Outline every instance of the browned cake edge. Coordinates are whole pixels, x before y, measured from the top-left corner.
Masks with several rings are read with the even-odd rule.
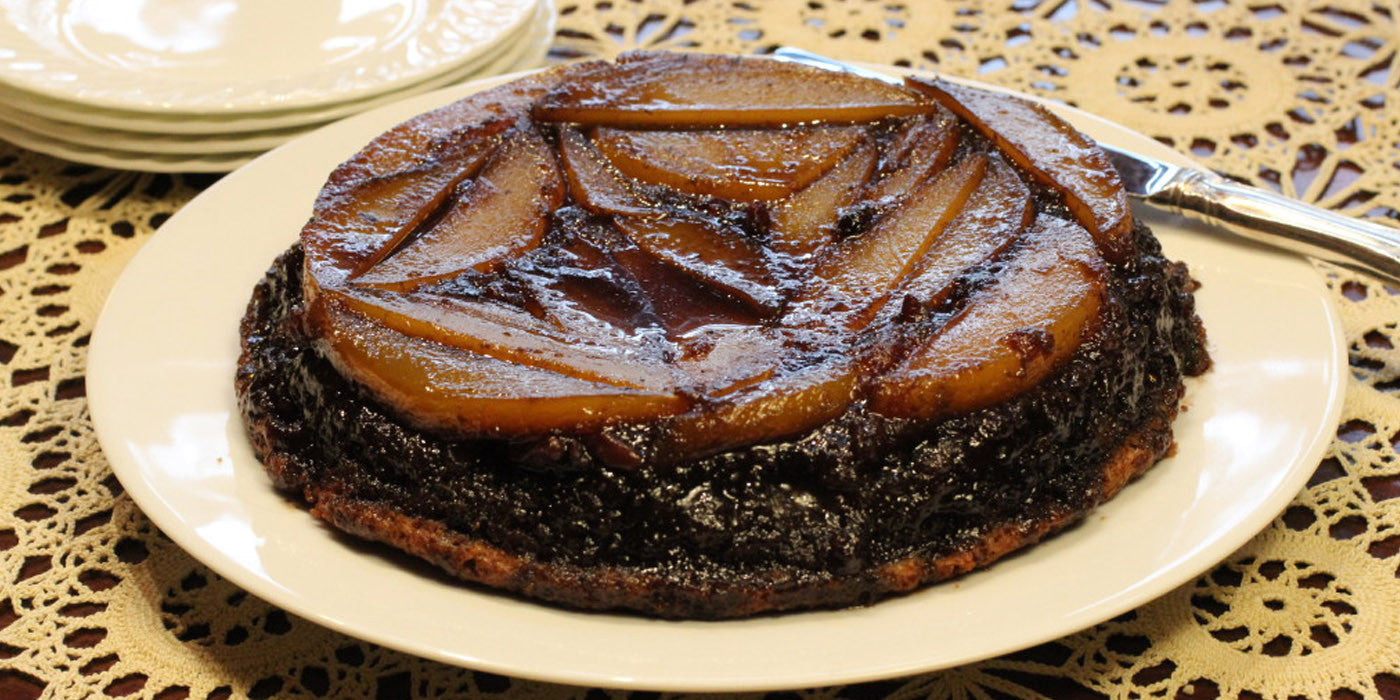
[[[810,572],[774,570],[767,575],[722,582],[687,583],[644,571],[613,566],[582,567],[542,562],[512,554],[488,543],[454,531],[438,521],[407,515],[384,505],[346,497],[325,485],[309,485],[301,491],[314,516],[347,533],[391,546],[421,558],[462,579],[539,599],[590,610],[627,610],[674,618],[727,618],[794,609],[843,607],[913,590],[984,567],[1071,524],[1113,496],[1165,456],[1173,447],[1171,423],[1177,412],[1180,392],[1169,392],[1161,412],[1142,429],[1128,437],[1102,466],[1102,483],[1093,504],[1083,510],[1056,508],[1042,515],[999,526],[967,544],[961,551],[931,557],[915,555],[851,576],[813,578]],[[256,453],[276,483],[283,487],[287,455],[274,447],[267,420],[252,420],[246,425]]]

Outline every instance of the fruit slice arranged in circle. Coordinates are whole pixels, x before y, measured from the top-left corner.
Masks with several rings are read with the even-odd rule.
[[[841,416],[854,399],[858,381],[857,366],[853,358],[836,358],[828,362],[768,379],[727,397],[666,420],[664,434],[656,455],[663,459],[682,459],[708,455],[739,446],[760,444],[800,434]]]
[[[617,226],[643,250],[724,294],[736,298],[765,316],[775,314],[782,300],[779,295],[763,249],[745,237],[742,232],[718,227],[711,223],[672,218],[654,219],[618,217]]]
[[[814,269],[809,287],[793,302],[787,322],[796,325],[837,325],[853,331],[863,328],[891,291],[920,259],[962,209],[968,197],[982,179],[986,170],[987,157],[977,154],[950,168],[912,193],[907,205],[889,213],[863,235],[832,247]]]
[[[558,130],[559,151],[571,197],[582,206],[597,214],[608,215],[617,214],[647,217],[659,215],[655,205],[642,199],[602,156],[597,149],[578,129],[568,126],[561,126]]]
[[[1120,260],[1133,234],[1120,188],[1092,143],[1037,106],[941,84],[904,89],[847,75],[757,59],[641,55],[613,64],[583,64],[565,69],[568,85],[540,78],[527,94],[510,88],[471,97],[478,123],[449,123],[431,113],[395,131],[405,142],[374,147],[394,155],[381,173],[360,155],[350,161],[306,228],[305,324],[334,365],[417,425],[524,441],[561,432],[594,440],[600,458],[623,467],[643,452],[674,461],[798,436],[855,409],[926,422],[983,407],[1027,391],[1065,362],[1096,329],[1106,293],[1105,260]],[[1072,216],[1039,210],[1059,196]],[[628,447],[612,439],[622,433],[651,436]]]
[[[378,262],[349,280],[356,284],[405,291],[455,275],[467,269],[488,272],[503,261],[535,246],[546,229],[549,215],[563,202],[564,186],[552,151],[532,127],[514,132],[477,177],[459,184],[455,199],[425,230],[408,240],[402,240]]]
[[[565,333],[526,313],[497,304],[416,293],[395,294],[378,290],[348,288],[326,293],[331,300],[402,334],[524,365],[547,369],[581,379],[634,388],[662,388],[677,384],[674,370],[647,346],[625,344],[608,337],[587,337],[574,328]],[[323,328],[333,320],[326,315],[312,314],[312,321]]]
[[[804,187],[823,174],[856,146],[865,131],[857,127],[830,127],[823,126],[786,129],[740,129],[673,131],[598,128],[593,140],[602,154],[624,175],[640,182],[668,186],[686,193],[711,196],[734,201],[769,201],[783,198]]]
[[[601,64],[545,95],[533,108],[532,115],[539,121],[640,128],[783,128],[798,124],[836,124],[867,123],[884,119],[932,112],[934,107],[908,91],[881,82],[795,64],[719,56],[651,54],[633,54],[614,64]]]
[[[515,362],[507,361],[411,336],[406,337],[336,303],[328,306],[325,341],[337,349],[331,356],[340,371],[358,379],[390,405],[422,427],[481,435],[514,435],[553,430],[576,431],[596,428],[613,422],[647,420],[682,412],[690,402],[673,393],[630,388],[585,380]]]
[[[843,210],[857,204],[876,163],[877,149],[869,143],[862,143],[824,175],[795,194],[771,212],[770,247],[779,256],[795,263],[804,263],[834,240]]]
[[[962,274],[983,262],[997,257],[1020,236],[1024,229],[1032,223],[1035,213],[1029,189],[1005,162],[997,158],[991,161],[987,174],[969,198],[966,206],[948,226],[946,231],[917,263],[892,297],[901,303],[888,303],[882,311],[881,323],[887,323],[897,314],[903,315],[906,323],[911,312],[921,316],[942,306],[949,301]]]
[[[872,184],[866,195],[872,200],[901,199],[909,195],[922,182],[943,169],[949,163],[959,142],[958,133],[950,117],[945,113],[915,119],[895,136],[886,151],[880,170],[880,178]]]
[[[334,286],[385,256],[447,202],[461,183],[476,175],[490,155],[490,148],[484,143],[467,157],[457,161],[435,161],[422,166],[369,178],[359,182],[334,199],[319,203],[316,215],[302,233],[307,253],[307,266],[313,273],[309,280],[315,284]]]
[[[1024,244],[992,286],[974,295],[960,314],[905,357],[890,373],[876,379],[870,397],[870,408],[885,415],[926,420],[984,408],[1031,389],[1070,357],[1097,324],[1106,289],[1104,263],[1091,237],[1079,224],[1041,215],[1027,234]]]
[[[1067,206],[1085,228],[1093,234],[1105,258],[1115,263],[1126,260],[1131,251],[1132,216],[1120,178],[1104,152],[1090,139],[1037,104],[1018,98],[951,83],[911,78],[908,84],[928,93],[996,144],[1009,158],[1040,183],[1061,193]]]

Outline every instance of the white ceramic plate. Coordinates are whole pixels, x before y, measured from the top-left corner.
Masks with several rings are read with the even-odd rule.
[[[229,172],[251,161],[260,151],[194,155],[178,154],[158,154],[78,144],[37,133],[0,119],[0,138],[25,148],[67,160],[110,168],[151,172],[175,172],[208,173]]]
[[[239,0],[0,0],[0,83],[56,99],[111,108],[159,112],[240,113],[326,104],[373,95],[448,71],[482,54],[497,51],[502,42],[518,34],[535,9],[536,0]]]
[[[259,152],[270,149],[317,128],[323,124],[287,129],[208,135],[156,134],[86,126],[45,118],[0,102],[0,127],[12,126],[45,138],[82,147],[123,150],[136,152],[180,155]]]
[[[1187,261],[1204,285],[1198,297],[1216,367],[1189,387],[1187,410],[1176,423],[1179,451],[1072,530],[975,574],[865,608],[781,615],[731,622],[669,622],[631,616],[572,612],[486,592],[403,566],[377,549],[352,546],[273,490],[246,443],[231,384],[238,347],[237,324],[251,289],[274,257],[292,243],[328,170],[388,126],[485,86],[480,84],[440,91],[341,122],[281,147],[218,182],[163,226],[122,274],[96,327],[88,363],[88,395],[100,442],[127,491],[159,527],[195,557],[254,594],[315,622],[367,640],[430,658],[517,676],[584,685],[684,690],[747,690],[823,685],[895,676],[962,664],[1050,640],[1122,613],[1175,588],[1230,554],[1268,523],[1301,488],[1329,442],[1339,416],[1345,360],[1341,331],[1320,279],[1305,260],[1226,240],[1179,219],[1148,215],[1171,255]],[[1150,140],[1086,114],[1058,109],[1094,137],[1182,163],[1186,160]]]
[[[226,134],[229,139],[247,133],[287,129],[314,129],[329,121],[391,103],[434,89],[488,75],[537,67],[551,42],[557,17],[553,0],[541,0],[532,21],[533,32],[526,40],[505,42],[517,48],[501,47],[506,54],[521,53],[520,58],[504,67],[502,57],[486,54],[465,62],[457,69],[402,87],[358,99],[338,101],[316,107],[233,114],[171,114],[112,109],[72,103],[0,85],[0,103],[12,112],[21,111],[31,120],[43,120],[55,125],[69,124],[78,129],[97,128],[146,135],[185,135],[203,137]],[[33,131],[33,124],[11,119],[13,123]],[[69,138],[63,134],[49,132],[50,137]]]
[[[62,124],[0,104],[0,138],[33,150],[69,160],[113,168],[154,172],[228,172],[242,166],[264,151],[318,128],[319,123],[299,128],[226,135],[157,135]],[[553,0],[541,0],[539,22],[533,29],[530,37],[478,71],[486,76],[538,67],[552,41],[556,17],[553,11]],[[438,86],[428,85],[406,90],[404,95],[413,95]],[[453,74],[444,78],[448,83],[465,78]]]

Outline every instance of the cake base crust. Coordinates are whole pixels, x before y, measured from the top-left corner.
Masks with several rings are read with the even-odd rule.
[[[1078,521],[1087,511],[1063,509],[1001,526],[968,543],[963,551],[935,556],[911,556],[854,576],[829,576],[815,580],[779,570],[733,582],[708,581],[697,586],[644,571],[612,566],[581,567],[541,562],[514,555],[483,541],[453,531],[439,522],[404,514],[387,506],[345,497],[328,488],[309,486],[302,493],[314,516],[349,534],[383,543],[421,558],[462,579],[575,608],[595,610],[634,610],[671,618],[694,619],[720,619],[799,609],[836,608],[868,603],[893,594],[904,593],[990,565],[1002,557],[1033,544]],[[1151,425],[1129,439],[1102,467],[1103,491],[1095,506],[1109,499],[1162,458],[1163,436],[1171,434],[1168,424]],[[269,452],[263,459],[273,471],[280,456]]]

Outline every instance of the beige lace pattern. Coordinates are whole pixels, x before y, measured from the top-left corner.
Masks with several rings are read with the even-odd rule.
[[[124,265],[159,224],[209,183],[207,179],[138,174],[75,166],[0,143],[0,698],[121,696],[149,698],[384,697],[589,697],[588,690],[511,679],[428,662],[329,632],[262,603],[205,569],[159,534],[123,494],[96,445],[84,398],[85,345],[105,294]],[[847,59],[929,68],[980,79],[1077,104],[1193,154],[1217,170],[1355,215],[1400,221],[1400,5],[1394,2],[1263,0],[994,0],[563,0],[555,58],[608,55],[636,47],[755,53],[788,43]],[[1400,352],[1400,290],[1324,266],[1350,345],[1351,377],[1338,437],[1308,486],[1267,530],[1213,571],[1137,611],[1050,644],[964,668],[853,688],[802,691],[813,698],[870,696],[984,698],[1057,696],[1307,698],[1400,698]]]

